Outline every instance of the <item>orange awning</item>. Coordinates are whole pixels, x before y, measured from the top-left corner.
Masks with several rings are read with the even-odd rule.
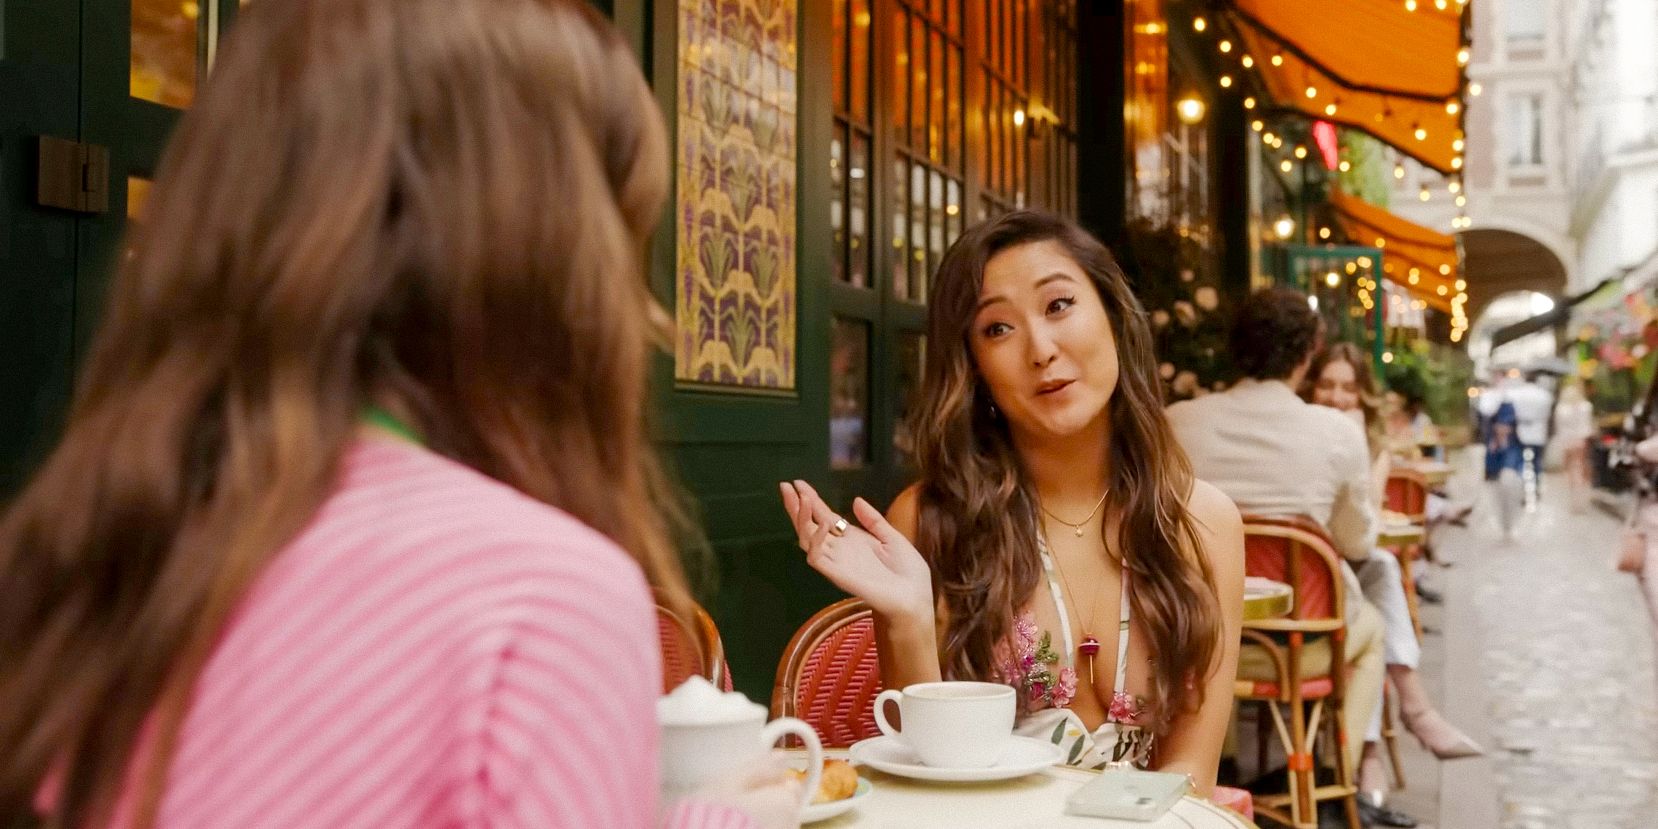
[[[1460,16],[1463,4],[1444,0],[1445,10],[1437,8],[1437,0],[1418,0],[1415,12],[1399,0],[1231,0],[1230,16],[1248,63],[1272,106],[1364,131],[1447,176],[1459,170],[1463,76],[1459,52],[1464,48]]]
[[[1350,239],[1360,244],[1374,246],[1382,250],[1384,275],[1429,304],[1449,313],[1454,299],[1460,293],[1455,286],[1460,277],[1456,240],[1452,237],[1408,221],[1384,209],[1352,196],[1332,191],[1328,199],[1337,221]]]

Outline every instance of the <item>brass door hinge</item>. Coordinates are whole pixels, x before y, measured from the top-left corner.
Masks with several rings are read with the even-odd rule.
[[[47,136],[39,136],[37,200],[38,205],[100,215],[109,209],[110,152],[107,147]]]

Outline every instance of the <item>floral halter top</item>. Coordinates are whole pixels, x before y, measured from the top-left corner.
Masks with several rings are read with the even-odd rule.
[[[1090,733],[1069,706],[1076,693],[1078,678],[1074,663],[1077,650],[1056,568],[1044,538],[1039,535],[1038,545],[1048,585],[1059,617],[1062,648],[1055,650],[1050,631],[1040,631],[1028,609],[1016,616],[1014,636],[1006,643],[997,680],[1013,686],[1019,692],[1020,714],[1014,730],[1020,735],[1050,741],[1062,747],[1068,765],[1097,769],[1119,763],[1145,768],[1150,765],[1154,733],[1143,726],[1147,719],[1147,701],[1125,691],[1131,609],[1127,569],[1122,574],[1121,610],[1117,635],[1117,657],[1113,690],[1105,722]]]

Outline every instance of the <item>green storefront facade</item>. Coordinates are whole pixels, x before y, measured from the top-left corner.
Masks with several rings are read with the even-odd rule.
[[[677,324],[676,343],[655,370],[658,441],[696,501],[712,564],[700,595],[722,631],[736,685],[756,699],[767,699],[781,649],[799,623],[840,594],[805,565],[777,496],[778,481],[806,478],[843,505],[857,494],[883,504],[909,480],[901,416],[920,378],[927,278],[950,241],[971,222],[1017,206],[1045,207],[1075,216],[1113,245],[1142,210],[1134,194],[1147,169],[1174,165],[1135,137],[1165,128],[1137,129],[1129,102],[1157,108],[1163,125],[1175,94],[1196,94],[1210,103],[1200,155],[1179,160],[1237,174],[1204,176],[1200,200],[1211,206],[1244,197],[1242,106],[1206,81],[1204,67],[1170,33],[1179,3],[1010,0],[617,0],[601,3],[638,53],[675,137],[676,190],[652,246],[652,285]],[[185,3],[184,25],[156,0],[0,0],[0,492],[13,492],[49,444],[72,395],[76,362],[96,320],[124,224],[141,213],[143,188],[186,101],[166,85],[183,73],[206,74],[220,35],[234,30],[237,0]],[[1192,218],[1208,227],[1198,269],[1230,296],[1247,286],[1248,256],[1241,216],[1210,209]],[[74,142],[53,164],[80,164],[78,204],[43,206],[43,137]],[[170,68],[144,65],[160,42],[186,54]],[[1135,77],[1149,74],[1164,80],[1142,90]],[[1146,34],[1164,44],[1148,55]]]

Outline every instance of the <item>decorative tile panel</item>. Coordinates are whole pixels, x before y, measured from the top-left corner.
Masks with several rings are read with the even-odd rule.
[[[683,384],[721,386],[730,391],[794,391],[796,384],[796,164],[797,142],[796,67],[796,0],[680,0],[676,236],[676,379]]]

